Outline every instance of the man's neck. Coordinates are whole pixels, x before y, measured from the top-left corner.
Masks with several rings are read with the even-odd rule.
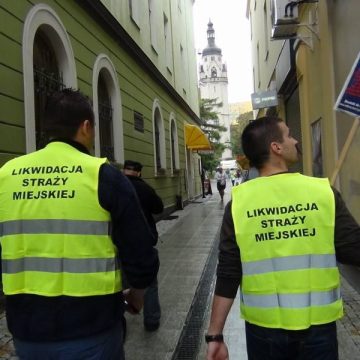
[[[261,177],[274,175],[275,174],[281,173],[288,172],[288,168],[287,165],[282,162],[276,162],[278,163],[272,162],[274,163],[268,162],[260,169],[259,168],[259,173]]]
[[[54,138],[49,141],[50,142],[63,142],[68,144],[74,147],[80,151],[87,154],[91,154],[90,153],[86,146],[81,143],[77,141],[72,139],[60,138]]]

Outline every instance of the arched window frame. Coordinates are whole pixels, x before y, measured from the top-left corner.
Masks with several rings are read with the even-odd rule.
[[[169,122],[169,135],[170,147],[169,145],[170,150],[171,170],[172,174],[178,170],[180,169],[179,155],[178,136],[177,126],[175,117],[174,113],[170,113]],[[172,143],[172,139],[174,142],[174,154],[175,158],[173,159]],[[175,163],[175,167],[174,169],[173,163]],[[172,129],[174,129],[174,133],[173,134]]]
[[[32,7],[27,15],[25,20],[22,41],[23,72],[24,88],[24,104],[25,122],[26,144],[26,152],[28,153],[36,150],[35,117],[34,79],[33,62],[33,52],[35,35],[40,27],[45,28],[47,36],[53,47],[57,59],[59,70],[62,74],[63,82],[66,87],[77,88],[77,80],[75,60],[70,40],[65,28],[56,12],[49,6],[45,4],[39,4]]]
[[[111,101],[112,109],[113,107],[113,115],[112,119],[114,139],[113,138],[114,146],[114,153],[115,163],[124,164],[124,152],[123,129],[122,104],[121,99],[121,94],[116,69],[109,57],[105,54],[99,54],[96,59],[93,68],[93,77],[92,81],[93,95],[93,105],[95,116],[95,155],[100,157],[100,147],[99,124],[98,89],[98,83],[100,72],[104,70],[104,78]]]
[[[157,168],[156,157],[156,150],[155,127],[155,122],[158,121],[159,134],[160,156],[160,167],[164,172],[166,168],[166,157],[165,138],[164,123],[163,118],[162,111],[159,100],[155,99],[153,103],[152,115],[153,129],[153,134],[154,156],[154,162],[155,176],[160,175],[159,169]],[[157,110],[160,116],[158,117],[160,118],[156,118],[156,114]]]
[[[211,69],[211,78],[216,78],[217,76],[217,70],[215,66],[214,65]]]

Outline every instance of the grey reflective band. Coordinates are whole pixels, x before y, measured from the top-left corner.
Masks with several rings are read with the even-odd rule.
[[[17,220],[2,222],[0,229],[0,236],[14,235],[19,234],[70,234],[93,235],[109,235],[110,222],[104,221],[72,220],[54,219],[41,219],[39,220]]]
[[[119,269],[118,262],[115,258],[83,258],[79,259],[59,258],[29,257],[12,260],[4,259],[2,261],[2,272],[5,274],[14,274],[26,271],[33,271],[57,273],[67,272],[68,273],[93,273],[114,271]]]
[[[291,270],[301,269],[324,268],[334,268],[337,266],[336,259],[334,254],[324,254],[314,255],[308,254],[310,255],[305,255],[282,257],[267,259],[258,261],[246,262],[242,262],[243,275],[251,275],[267,273],[271,272]]]
[[[340,288],[337,288],[329,291],[317,292],[313,292],[297,294],[278,294],[257,295],[241,294],[241,302],[245,305],[250,307],[265,308],[304,308],[312,306],[318,306],[330,304],[340,299]]]

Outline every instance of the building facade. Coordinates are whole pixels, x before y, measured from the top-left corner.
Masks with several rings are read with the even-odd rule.
[[[43,115],[47,100],[53,91],[67,87],[78,88],[92,99],[96,121],[96,137],[94,155],[104,157],[121,167],[125,159],[137,160],[144,164],[143,176],[156,190],[162,198],[168,211],[182,203],[200,195],[201,185],[198,154],[187,148],[184,128],[186,124],[200,125],[195,49],[194,45],[192,12],[193,0],[159,1],[118,0],[72,0],[16,1],[6,0],[0,2],[0,47],[7,50],[0,53],[0,165],[12,158],[41,148],[46,142],[43,131]]]
[[[295,170],[312,176],[327,177],[340,190],[347,205],[356,218],[360,222],[360,173],[357,168],[357,160],[360,147],[360,129],[356,128],[358,121],[352,116],[334,110],[334,105],[360,49],[360,40],[355,34],[359,33],[360,27],[357,16],[360,10],[360,4],[357,0],[341,1],[328,0],[301,2],[290,7],[294,17],[288,28],[276,27],[276,19],[285,15],[279,12],[279,4],[284,4],[280,11],[284,12],[288,1],[264,0],[247,0],[247,15],[250,20],[253,64],[254,92],[276,90],[278,95],[278,107],[258,110],[254,113],[258,117],[268,113],[276,113],[286,121],[292,132],[302,145],[302,163]]]
[[[217,102],[222,104],[219,108],[213,109],[218,112],[219,124],[227,129],[221,133],[220,143],[229,146],[230,144],[230,136],[231,114],[229,113],[228,94],[228,86],[227,67],[225,62],[223,62],[222,51],[215,43],[215,32],[212,21],[209,21],[208,25],[207,34],[208,46],[203,49],[201,62],[199,68],[199,77],[200,95],[202,99],[216,99]],[[222,154],[222,160],[232,159],[232,149],[226,148]]]

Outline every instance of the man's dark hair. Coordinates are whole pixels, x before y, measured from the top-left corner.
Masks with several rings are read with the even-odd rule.
[[[241,138],[243,151],[250,163],[250,165],[260,169],[269,158],[270,153],[269,151],[271,142],[275,141],[281,143],[283,142],[283,135],[278,123],[283,121],[277,117],[270,117],[266,116],[252,121],[245,127]]]
[[[124,165],[124,169],[132,170],[134,171],[141,172],[142,168],[142,164],[139,162],[131,160],[125,160]]]
[[[58,138],[73,139],[82,121],[89,120],[94,127],[94,113],[90,99],[79,91],[69,88],[67,88],[53,94],[49,100],[46,107],[44,120],[45,120],[44,128],[48,138]]]

